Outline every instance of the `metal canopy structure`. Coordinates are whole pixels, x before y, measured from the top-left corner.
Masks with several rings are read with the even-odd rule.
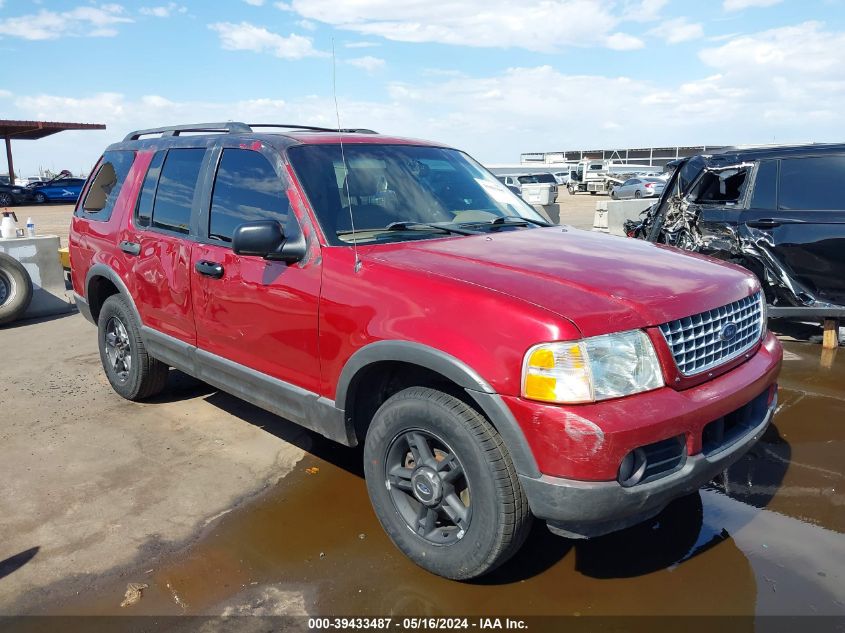
[[[5,139],[6,152],[10,184],[14,184],[15,178],[11,145],[11,140],[36,140],[65,130],[103,130],[107,127],[103,124],[78,123],[38,121],[4,120],[0,118],[0,135]]]

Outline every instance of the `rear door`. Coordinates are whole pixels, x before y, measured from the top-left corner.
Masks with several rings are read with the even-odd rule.
[[[206,156],[206,148],[174,148],[156,152],[152,157],[137,204],[133,225],[121,241],[120,247],[131,261],[132,273],[129,277],[131,293],[135,300],[144,325],[192,345],[196,344],[196,335],[191,298],[191,253],[193,242],[190,233],[191,218],[201,172]]]
[[[320,389],[319,358],[317,343],[318,309],[321,278],[319,257],[311,257],[293,264],[234,254],[231,247],[232,234],[237,226],[246,222],[271,219],[281,223],[289,240],[301,235],[301,229],[290,207],[287,176],[279,155],[267,148],[249,149],[236,146],[217,149],[216,167],[210,167],[215,177],[209,199],[204,202],[197,230],[200,238],[193,251],[191,269],[193,302],[196,307],[197,347],[261,373],[315,392]],[[212,276],[203,273],[209,266],[196,266],[201,262],[217,264],[220,272]]]
[[[845,154],[827,154],[806,157],[761,161],[749,207],[743,214],[743,221],[749,230],[765,236],[763,242],[792,277],[816,295],[818,300],[845,305],[845,197],[842,193],[841,183],[845,182]]]

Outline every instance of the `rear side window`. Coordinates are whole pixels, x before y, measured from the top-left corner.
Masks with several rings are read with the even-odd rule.
[[[126,177],[135,159],[135,151],[109,151],[104,154],[98,170],[92,181],[77,215],[88,219],[100,221],[108,221],[112,214],[114,206]]]
[[[154,155],[148,168],[137,204],[136,209],[136,225],[144,227],[149,226],[151,220],[154,201],[159,178],[166,151],[163,150],[158,152]]]
[[[754,189],[751,201],[750,208],[755,209],[768,209],[775,210],[777,201],[777,184],[778,164],[778,160],[765,160],[760,162],[755,176]]]
[[[208,234],[210,239],[225,242],[231,242],[235,228],[243,223],[260,220],[275,220],[286,226],[289,213],[289,203],[283,183],[266,157],[256,151],[236,149],[225,149],[222,154],[215,180],[211,205]]]
[[[201,166],[206,150],[202,149],[175,149],[169,150],[162,166],[152,212],[152,227],[188,234],[189,230],[192,204]]]
[[[828,155],[821,157],[782,159],[780,169],[778,203],[780,209],[791,210],[829,210],[845,208],[840,188],[835,184],[845,181],[845,155]]]

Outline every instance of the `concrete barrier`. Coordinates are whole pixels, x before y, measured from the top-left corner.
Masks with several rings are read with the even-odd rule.
[[[642,199],[601,201],[596,204],[596,210],[594,218],[594,230],[621,236],[625,236],[624,223],[628,220],[638,220],[641,212],[657,202],[657,198],[646,198]]]
[[[604,200],[596,203],[596,205],[593,226],[593,230],[606,233],[608,232],[608,213],[607,209],[608,201]]]
[[[74,307],[66,290],[64,275],[58,253],[60,241],[58,236],[45,235],[41,236],[6,239],[0,239],[0,251],[20,261],[29,275],[33,285],[33,296],[29,307],[21,318],[30,318],[54,315],[72,311]]]

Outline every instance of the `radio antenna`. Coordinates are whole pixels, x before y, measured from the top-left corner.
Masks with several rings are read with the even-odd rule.
[[[337,96],[336,83],[336,61],[334,37],[332,37],[332,80],[333,96],[335,108],[341,155],[344,171],[344,184],[347,202],[349,206],[349,213],[354,256],[355,261],[354,266],[354,270],[356,273],[361,269],[362,265],[358,252],[351,198],[349,190],[349,178],[350,172],[345,157],[343,141],[343,129],[341,125]]]

